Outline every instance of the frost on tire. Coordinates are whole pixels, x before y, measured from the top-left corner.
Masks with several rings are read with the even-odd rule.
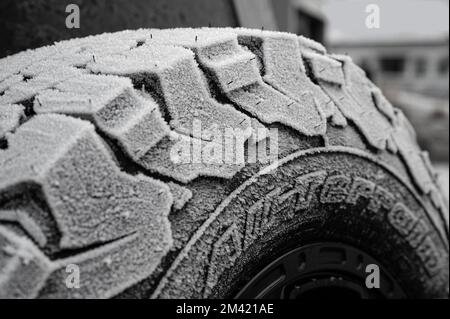
[[[9,139],[9,148],[0,152],[0,187],[1,201],[6,202],[21,194],[25,190],[37,187],[42,193],[55,221],[60,238],[58,243],[60,250],[80,249],[96,244],[100,247],[64,260],[58,260],[54,268],[64,270],[63,266],[68,262],[79,264],[86,277],[84,287],[76,292],[84,297],[92,296],[99,297],[108,296],[127,287],[150,274],[168,250],[172,242],[170,228],[167,218],[172,202],[172,198],[169,187],[162,183],[140,175],[132,177],[120,171],[110,157],[103,143],[96,134],[92,125],[84,121],[59,115],[39,115],[20,127]],[[105,259],[110,258],[112,263],[120,263],[121,267],[115,267],[105,276],[98,275]],[[55,282],[58,295],[71,295],[72,291],[65,290],[62,286],[65,280]],[[50,276],[50,281],[60,274],[56,269]]]
[[[436,184],[436,178],[427,155],[418,148],[415,134],[403,114],[394,108],[349,57],[328,54],[323,46],[305,38],[283,33],[240,29],[188,29],[162,30],[144,29],[64,41],[48,47],[25,52],[0,60],[0,295],[10,297],[113,297],[129,288],[140,289],[140,285],[157,287],[157,278],[169,277],[178,260],[189,257],[182,250],[189,250],[189,239],[206,225],[201,223],[216,207],[227,204],[227,196],[259,170],[262,177],[285,172],[277,165],[264,166],[267,162],[250,165],[250,147],[266,150],[270,126],[280,130],[280,150],[286,158],[295,153],[322,154],[333,163],[336,153],[328,152],[336,143],[348,153],[359,152],[375,163],[391,164],[400,171],[402,181],[426,206],[426,212],[445,243],[444,216],[447,210]],[[211,234],[211,238],[224,238],[215,244],[209,239],[200,242],[225,258],[205,257],[205,249],[196,261],[212,270],[194,283],[191,276],[171,281],[171,290],[158,291],[165,296],[184,296],[180,284],[183,280],[191,290],[201,286],[203,278],[211,286],[205,290],[207,296],[230,260],[222,246],[239,241],[233,225],[227,230],[228,217]],[[66,266],[77,265],[80,270],[80,289],[69,289],[65,284]],[[231,158],[214,157],[217,148],[233,153]],[[186,259],[186,267],[176,270],[185,277],[194,261]],[[363,181],[354,188],[370,191],[373,187]],[[252,202],[242,197],[237,207],[253,206]],[[393,194],[383,193],[382,200],[392,200]],[[203,273],[203,266],[191,268],[194,272]],[[232,139],[226,139],[226,129],[232,130]],[[207,198],[211,184],[214,198]],[[26,276],[33,276],[33,280],[21,283]],[[385,203],[376,209],[387,209]]]
[[[326,118],[331,118],[333,124],[340,126],[346,126],[346,120],[336,107],[334,103],[323,91],[319,86],[312,82],[307,73],[303,60],[300,43],[298,36],[275,32],[262,32],[254,30],[238,30],[238,39],[240,44],[248,48],[262,60],[264,71],[263,80],[271,85],[276,89],[295,100],[302,105],[306,105],[309,109],[313,110],[317,108],[324,114]],[[314,41],[309,41],[308,46]]]
[[[314,77],[325,91],[332,99],[344,116],[355,124],[372,147],[383,150],[386,149],[386,145],[392,130],[390,123],[374,110],[369,89],[365,84],[366,80],[362,81],[359,76],[355,82],[355,75],[360,76],[352,69],[347,73],[343,71],[347,64],[342,65],[342,62],[338,61],[327,56],[323,56],[315,53],[306,53],[304,57],[308,64]],[[353,68],[353,65],[347,68]]]
[[[220,104],[211,98],[203,80],[192,52],[185,49],[159,45],[149,46],[144,45],[132,51],[117,56],[113,55],[98,60],[89,64],[88,68],[96,73],[110,74],[131,77],[138,88],[148,89],[158,95],[163,108],[170,120],[169,124],[176,132],[191,136],[193,132],[193,123],[194,119],[202,122],[204,131],[209,131],[211,126],[216,125],[219,129],[232,128],[239,128],[244,131],[250,127],[249,119],[244,115],[238,112],[230,106]]]
[[[219,103],[211,97],[194,57],[193,53],[186,49],[160,45],[144,45],[132,51],[121,54],[103,58],[89,64],[87,68],[96,73],[129,77],[138,90],[153,92],[153,96],[146,96],[150,100],[157,102],[163,117],[169,122],[162,124],[160,119],[157,124],[144,131],[140,135],[164,133],[158,144],[140,151],[132,157],[135,161],[148,170],[162,174],[184,183],[188,182],[199,176],[213,176],[231,178],[242,166],[235,157],[226,162],[224,158],[208,160],[208,155],[202,151],[212,147],[216,144],[226,144],[225,148],[235,147],[243,148],[246,141],[252,134],[252,123],[249,117],[236,110],[230,105]],[[178,162],[172,157],[177,148],[190,149],[196,143],[201,144],[202,153],[199,160],[186,158]],[[236,139],[233,146],[226,138],[227,130],[235,132]],[[214,140],[214,136],[218,136],[218,140]],[[187,153],[187,157],[195,156]],[[196,130],[196,123],[200,127]]]
[[[136,93],[129,79],[111,76],[97,75],[81,75],[81,76],[69,79],[58,84],[52,89],[42,91],[36,97],[34,103],[34,109],[36,113],[60,113],[90,119],[97,127],[111,138],[115,139],[132,158],[140,157],[157,144],[169,131],[159,112],[157,104],[151,100],[143,98]]]
[[[265,83],[260,73],[256,56],[239,45],[237,34],[228,30],[221,32],[206,29],[198,30],[169,30],[155,35],[151,41],[158,43],[167,43],[188,48],[194,51],[200,63],[215,84],[226,97],[241,109],[267,124],[280,123],[291,127],[308,136],[324,135],[326,123],[323,115],[316,106],[313,98],[309,95],[305,104],[299,102],[281,93]]]

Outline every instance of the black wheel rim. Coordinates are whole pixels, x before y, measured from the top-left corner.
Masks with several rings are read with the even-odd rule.
[[[292,250],[277,259],[262,270],[237,294],[236,298],[275,299],[299,299],[324,298],[357,299],[404,298],[405,294],[400,287],[382,265],[366,253],[356,248],[340,243],[315,243]],[[371,274],[365,271],[368,265],[377,265],[379,270],[379,288],[369,288],[366,284],[366,277]]]

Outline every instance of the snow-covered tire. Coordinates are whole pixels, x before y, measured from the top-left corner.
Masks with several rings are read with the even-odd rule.
[[[157,30],[148,29],[121,32],[59,42],[54,45],[20,53],[0,60],[0,296],[10,298],[100,298],[119,297],[192,298],[233,296],[267,263],[293,248],[321,242],[348,244],[372,256],[389,275],[408,297],[446,297],[448,293],[448,211],[427,155],[417,147],[415,133],[402,112],[394,108],[349,57],[328,54],[323,46],[311,40],[291,34],[241,29],[189,29]],[[173,147],[198,143],[201,149],[215,142],[194,133],[196,123],[201,123],[202,132],[223,132],[230,128],[242,133],[235,147],[245,149],[245,164],[214,161],[187,162],[173,156]],[[264,149],[276,144],[277,161],[250,161],[250,149]],[[74,280],[74,270],[79,270],[79,288]],[[344,264],[348,256],[336,254]]]

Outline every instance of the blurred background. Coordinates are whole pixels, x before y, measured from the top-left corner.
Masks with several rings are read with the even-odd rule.
[[[39,47],[64,39],[120,30],[152,27],[157,28],[214,26],[248,27],[297,33],[324,43],[331,52],[349,54],[366,72],[371,79],[383,90],[390,101],[405,112],[417,130],[419,142],[424,149],[428,150],[439,173],[448,198],[449,174],[449,0],[225,0],[0,0],[0,58],[27,49]],[[80,29],[69,29],[64,25],[68,14],[64,11],[69,3],[77,4],[80,8],[81,24]],[[367,17],[374,12],[366,10],[370,4],[376,4],[379,11],[379,28],[372,28],[366,24]]]

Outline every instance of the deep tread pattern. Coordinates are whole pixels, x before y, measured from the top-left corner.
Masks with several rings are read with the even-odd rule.
[[[232,106],[221,104],[212,99],[202,77],[198,66],[191,51],[182,48],[160,45],[149,46],[144,45],[131,51],[117,55],[112,55],[88,64],[87,68],[96,73],[119,75],[131,78],[133,82],[145,91],[149,90],[158,96],[156,99],[163,104],[161,112],[169,117],[169,128],[164,126],[160,121],[151,128],[145,127],[137,137],[148,147],[140,147],[139,151],[131,154],[131,158],[147,169],[170,177],[178,181],[186,183],[200,176],[232,177],[242,166],[236,165],[217,165],[206,160],[197,161],[191,165],[190,160],[183,160],[183,164],[173,165],[173,156],[170,151],[177,145],[184,145],[188,148],[195,143],[206,144],[212,144],[207,137],[213,134],[225,136],[225,129],[238,129],[244,132],[243,139],[239,141],[242,148],[245,142],[252,134],[252,122],[247,116],[235,110]],[[148,143],[141,137],[154,133],[164,133],[159,136],[158,145]],[[201,124],[200,133],[196,132],[196,121]],[[173,132],[168,134],[171,128]]]
[[[9,141],[11,146],[2,152],[0,188],[4,192],[12,192],[17,185],[28,184],[38,184],[42,190],[62,235],[59,247],[73,249],[96,243],[111,241],[129,234],[147,224],[154,222],[156,218],[164,218],[164,209],[172,200],[167,186],[161,183],[142,176],[132,178],[120,172],[115,166],[103,144],[95,133],[93,126],[86,122],[57,115],[50,115],[36,117],[19,128]],[[27,154],[22,151],[25,147],[29,148]],[[129,210],[129,217],[123,214]],[[156,215],[149,214],[149,210]]]
[[[384,150],[391,131],[392,129],[385,119],[381,118],[381,114],[374,112],[372,100],[369,105],[365,96],[360,103],[361,96],[353,97],[353,87],[364,85],[359,82],[354,81],[353,75],[346,80],[341,63],[329,57],[313,53],[306,53],[305,58],[310,65],[314,76],[320,83],[321,85],[347,119],[352,121],[364,135],[367,140],[373,147]],[[368,94],[371,100],[370,91],[364,93]],[[374,119],[374,115],[379,117]]]
[[[315,103],[313,96],[304,96],[306,104],[301,104],[278,91],[264,82],[259,71],[257,57],[252,53],[239,45],[236,33],[227,31],[218,33],[214,30],[203,29],[196,32],[193,38],[191,30],[169,30],[160,36],[153,36],[152,41],[162,41],[192,49],[196,54],[200,64],[205,68],[225,96],[241,109],[253,115],[266,124],[281,123],[293,128],[305,135],[310,136],[324,135],[326,128],[325,118]]]
[[[238,32],[239,43],[247,47],[255,53],[259,52],[264,66],[264,81],[272,86],[284,94],[294,99],[302,105],[308,105],[308,109],[313,109],[317,106],[327,118],[331,118],[333,124],[341,126],[346,126],[346,120],[336,107],[335,103],[326,95],[320,87],[311,81],[307,74],[301,51],[300,42],[297,36],[273,32],[263,32],[243,29]],[[310,45],[313,41],[307,42],[302,45]],[[255,43],[261,46],[255,48]]]
[[[112,297],[151,275],[173,245],[169,213],[179,216],[196,195],[190,188],[193,181],[202,176],[231,180],[245,164],[218,164],[208,151],[231,141],[210,139],[212,135],[231,128],[245,132],[236,143],[237,148],[266,141],[268,127],[280,125],[288,127],[304,138],[321,137],[329,147],[327,134],[356,128],[354,135],[359,139],[352,147],[378,155],[398,156],[403,162],[417,191],[441,211],[441,216],[430,216],[438,228],[446,224],[445,216],[447,209],[437,185],[437,180],[427,154],[419,149],[414,131],[404,115],[394,108],[349,57],[328,54],[322,45],[308,39],[289,34],[257,30],[204,29],[147,30],[127,31],[66,41],[36,50],[27,51],[0,60],[0,210],[0,297]],[[81,289],[66,289],[66,267],[71,264],[79,265],[83,279]],[[203,158],[193,162],[183,150],[198,146]],[[119,170],[120,160],[136,164],[131,173]],[[196,120],[202,124],[200,137],[196,133]]]
[[[176,132],[190,136],[193,134],[193,121],[197,120],[205,124],[203,130],[208,131],[215,125],[221,130],[232,128],[249,129],[250,123],[248,118],[228,105],[221,105],[210,97],[192,52],[186,49],[167,46],[144,46],[117,56],[113,55],[89,64],[88,68],[95,73],[112,74],[130,77],[136,82],[141,84],[146,88],[160,93],[170,120],[170,125]]]
[[[138,158],[147,152],[171,132],[163,119],[155,102],[149,98],[145,99],[138,94],[134,89],[130,79],[120,77],[99,75],[82,75],[56,84],[53,89],[43,91],[37,95],[34,104],[35,113],[60,113],[90,119],[99,129],[118,142],[131,158]]]
[[[57,276],[65,273],[65,265],[76,261],[87,274],[100,271],[104,264],[103,259],[109,256],[114,262],[121,261],[122,267],[117,267],[106,276],[97,276],[94,283],[85,282],[86,286],[76,292],[67,290],[64,285],[64,280],[54,283],[59,289],[54,293],[90,297],[102,297],[109,296],[150,275],[172,244],[170,226],[167,219],[173,200],[168,186],[151,178],[140,175],[132,177],[119,171],[104,144],[96,134],[93,126],[87,122],[59,115],[39,115],[20,127],[9,140],[10,146],[0,154],[1,161],[0,188],[2,192],[2,202],[20,195],[20,185],[37,185],[44,195],[61,235],[59,249],[73,249],[104,244],[99,248],[76,256],[71,259],[58,261],[55,267],[62,270],[53,272],[50,276],[50,282]],[[18,215],[21,223],[26,224],[40,244],[45,244],[45,240],[40,233],[34,230],[41,221],[31,222],[34,216]],[[22,152],[26,148],[28,153]],[[113,272],[116,276],[110,277]]]

